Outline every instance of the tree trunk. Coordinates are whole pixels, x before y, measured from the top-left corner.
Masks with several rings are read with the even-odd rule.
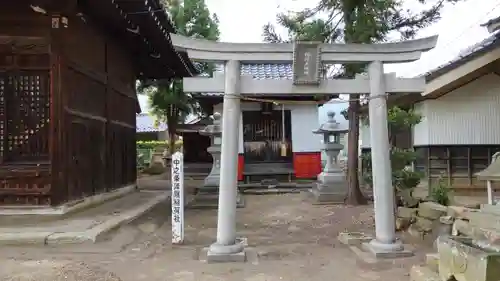
[[[178,112],[179,112],[176,106],[172,105],[169,107],[171,107],[167,115],[167,127],[169,138],[169,147],[168,147],[170,155],[171,157],[175,152],[175,142],[176,130],[178,117]]]
[[[359,124],[358,111],[360,106],[359,95],[353,95],[351,94],[349,99],[348,118],[349,123],[348,146],[348,154],[347,158],[348,164],[348,194],[345,203],[351,205],[360,205],[367,204],[367,201],[360,189],[358,169],[359,171],[359,155],[358,151],[359,147]]]
[[[345,203],[351,205],[362,205],[367,203],[366,199],[363,195],[360,189],[358,169],[359,170],[359,112],[360,103],[359,101],[360,95],[350,93],[349,98],[348,119],[349,123],[348,146],[348,194]],[[360,30],[356,30],[357,13],[363,13],[362,9],[364,4],[362,2],[354,1],[341,1],[343,5],[344,23],[344,37],[345,43],[365,43],[362,36],[364,31]],[[355,75],[363,71],[363,67],[359,65],[349,64],[344,65],[346,77],[351,79],[355,78]]]

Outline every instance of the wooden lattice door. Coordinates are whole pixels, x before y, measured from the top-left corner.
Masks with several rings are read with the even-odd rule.
[[[36,163],[49,160],[49,127],[50,115],[49,78],[49,71],[23,70],[25,71],[6,72],[0,73],[0,158],[2,163],[21,163],[25,164]]]

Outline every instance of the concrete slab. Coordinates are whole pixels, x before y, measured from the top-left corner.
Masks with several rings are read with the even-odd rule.
[[[217,255],[209,253],[209,246],[200,250],[197,259],[202,262],[207,263],[224,263],[229,262],[246,263],[250,263],[254,265],[259,265],[258,253],[256,249],[249,247],[244,248],[242,252],[236,254],[224,255]]]
[[[107,203],[95,208],[86,210],[68,217],[63,220],[54,221],[46,223],[41,223],[37,226],[29,225],[15,225],[0,228],[0,245],[43,245],[66,244],[78,244],[88,242],[94,243],[98,241],[108,233],[117,228],[132,221],[147,212],[160,203],[168,200],[169,196],[167,193],[163,192],[154,193],[150,192],[145,193],[139,192],[134,193]]]
[[[366,250],[362,243],[361,245],[350,245],[349,248],[356,256],[356,263],[363,268],[375,271],[381,271],[388,270],[394,267],[395,260],[387,257],[383,257],[375,255],[372,251],[367,249]],[[411,255],[402,258],[407,258],[413,256]]]
[[[203,253],[206,249],[206,262],[209,263],[213,263],[234,262],[246,262],[246,253],[244,249],[242,252],[237,253],[223,254],[216,254],[211,252],[208,248],[203,248]]]
[[[370,242],[373,238],[372,236],[359,232],[340,232],[338,236],[338,240],[342,243],[346,245],[361,245],[361,244]]]

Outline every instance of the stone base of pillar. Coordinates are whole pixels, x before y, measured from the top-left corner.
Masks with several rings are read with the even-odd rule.
[[[193,200],[189,203],[188,208],[197,209],[218,209],[219,192],[218,188],[200,188],[194,197]],[[245,208],[245,203],[244,198],[238,191],[237,196],[237,208]]]
[[[375,239],[370,242],[362,244],[363,250],[367,251],[377,258],[384,258],[388,259],[399,258],[410,257],[414,255],[414,251],[406,247],[398,240],[393,243],[388,244],[379,242],[379,241]]]
[[[206,261],[209,263],[232,262],[247,262],[247,257],[245,249],[246,244],[244,240],[238,238],[233,245],[223,245],[216,243],[209,246],[211,247],[206,248]]]
[[[325,174],[323,173],[318,177],[319,181],[309,192],[310,198],[312,198],[313,204],[343,204],[345,199],[347,195],[348,189],[347,183],[343,174]]]

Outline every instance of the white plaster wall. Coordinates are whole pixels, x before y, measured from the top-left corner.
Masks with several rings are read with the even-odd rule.
[[[360,135],[359,140],[360,144],[360,148],[369,148],[371,147],[370,136],[370,129],[368,125],[363,125],[361,122],[360,124]]]
[[[416,110],[423,115],[423,121],[414,128],[413,137],[414,145],[443,145],[500,144],[500,77],[494,74],[488,74],[460,88],[455,90],[440,98],[435,100],[426,100],[416,106]]]
[[[319,125],[318,116],[318,106],[309,104],[307,105],[293,105],[289,106],[291,113],[292,148],[292,152],[319,152],[321,149],[321,136],[312,133],[313,131],[318,129]]]
[[[318,114],[318,109],[316,105],[306,104],[303,105],[297,104],[295,105],[285,105],[285,110],[291,110],[292,152],[319,152],[321,147],[321,137],[311,132],[319,127]],[[257,111],[262,109],[259,103],[251,102],[242,102],[241,107],[242,111]],[[242,117],[240,117],[239,136],[239,153],[244,153],[243,138],[243,134]],[[214,106],[214,112],[218,112],[222,114],[222,102]],[[281,110],[281,105],[274,106],[274,110]]]

